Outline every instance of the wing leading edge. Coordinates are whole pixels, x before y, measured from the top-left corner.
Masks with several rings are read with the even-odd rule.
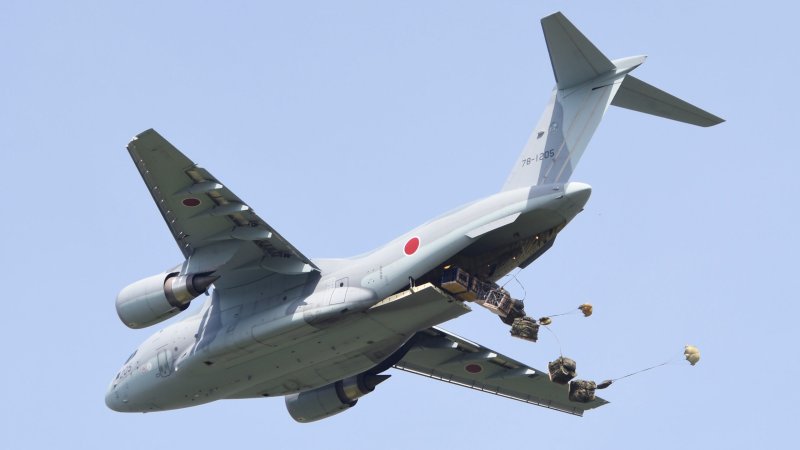
[[[252,208],[238,197],[206,170],[193,162],[154,130],[150,129],[136,136],[128,145],[128,150],[171,233],[187,261],[184,272],[215,272],[222,274],[227,271],[257,267],[268,272],[286,274],[306,273],[318,269],[315,265],[254,212]]]
[[[520,362],[436,327],[418,333],[415,337],[415,344],[394,367],[398,369],[454,384],[579,416],[583,415],[584,411],[604,405],[608,401],[598,398],[587,404],[571,402],[568,398],[568,387],[551,382],[548,374],[530,367]]]

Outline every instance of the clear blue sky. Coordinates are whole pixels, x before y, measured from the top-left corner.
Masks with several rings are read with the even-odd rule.
[[[0,3],[0,157],[3,184],[1,229],[3,298],[0,325],[3,448],[292,448],[371,449],[515,447],[514,434],[533,440],[531,445],[606,448],[745,448],[793,445],[797,424],[798,334],[795,316],[798,298],[797,239],[798,13],[791,2],[555,2],[551,1],[259,2],[44,2],[7,0]],[[687,342],[701,347],[704,358],[698,366],[674,365],[620,382],[603,393],[612,404],[578,418],[400,373],[344,414],[309,426],[293,423],[280,399],[219,402],[191,409],[144,415],[111,413],[102,402],[107,384],[131,350],[155,330],[130,331],[116,318],[113,299],[122,286],[171,266],[182,258],[124,149],[131,136],[152,126],[229,186],[302,251],[311,256],[347,256],[366,251],[448,209],[498,190],[547,100],[553,79],[538,19],[560,9],[608,56],[650,55],[635,75],[727,119],[721,126],[704,129],[611,108],[572,179],[594,186],[586,210],[561,234],[554,248],[520,275],[531,311],[544,314],[562,311],[589,300],[597,310],[590,319],[567,317],[555,325],[566,354],[576,359],[583,379],[614,377],[678,354]],[[480,309],[444,327],[540,368],[559,352],[547,333],[535,346],[511,338],[493,315]]]

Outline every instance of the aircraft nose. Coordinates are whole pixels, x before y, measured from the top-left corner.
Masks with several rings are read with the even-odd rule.
[[[108,408],[114,411],[120,411],[119,404],[118,406],[119,401],[114,395],[113,391],[110,389],[106,392],[105,399],[105,403]]]
[[[126,396],[122,390],[124,389],[122,386],[112,383],[106,392],[105,399],[106,406],[113,411],[122,412],[126,412],[130,410]]]
[[[122,403],[113,390],[114,389],[110,389],[106,392],[105,399],[105,403],[108,408],[114,411],[121,412],[123,411],[122,407]]]

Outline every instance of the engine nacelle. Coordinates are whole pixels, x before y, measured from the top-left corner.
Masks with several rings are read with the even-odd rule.
[[[360,374],[316,389],[286,396],[285,400],[287,409],[292,418],[298,422],[307,423],[333,416],[348,409],[357,403],[357,399],[373,391],[376,386],[390,377],[390,375],[370,374]]]
[[[206,274],[198,274],[182,275],[164,272],[138,281],[122,289],[116,299],[116,310],[122,322],[130,328],[143,328],[161,322],[186,309],[192,300],[201,294],[219,277]]]

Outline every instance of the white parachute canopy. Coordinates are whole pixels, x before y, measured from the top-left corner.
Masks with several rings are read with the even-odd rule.
[[[684,350],[684,354],[687,361],[693,366],[700,360],[700,352],[698,348],[694,346],[690,345],[686,345]]]

